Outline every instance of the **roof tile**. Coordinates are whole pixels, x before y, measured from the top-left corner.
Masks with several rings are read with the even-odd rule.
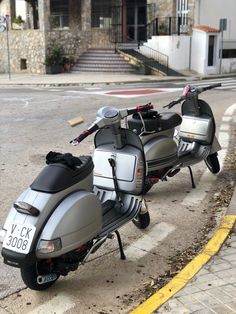
[[[220,32],[220,30],[215,28],[213,28],[209,26],[203,25],[198,25],[200,26],[195,26],[192,28],[198,30],[208,33],[216,33]]]

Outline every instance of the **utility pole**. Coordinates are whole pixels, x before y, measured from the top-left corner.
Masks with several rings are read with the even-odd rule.
[[[223,50],[223,32],[227,30],[227,20],[226,18],[222,18],[220,19],[220,23],[221,39],[220,55],[220,67],[219,71],[221,75],[222,73],[222,66]]]

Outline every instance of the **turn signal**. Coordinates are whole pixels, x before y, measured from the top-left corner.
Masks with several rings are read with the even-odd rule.
[[[38,243],[37,251],[42,254],[45,254],[54,252],[60,250],[62,247],[60,238],[52,240],[40,240],[39,245]]]

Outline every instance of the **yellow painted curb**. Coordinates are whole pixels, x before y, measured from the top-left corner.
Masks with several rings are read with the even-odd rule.
[[[216,254],[226,239],[229,233],[233,227],[236,221],[236,215],[228,215],[223,218],[221,223],[219,227],[211,239],[204,248],[201,253],[194,258],[191,262],[186,265],[182,271],[177,275],[165,286],[159,290],[130,313],[131,314],[148,314],[153,312],[156,310],[167,301],[175,294],[183,288],[196,274],[211,258],[212,256]]]

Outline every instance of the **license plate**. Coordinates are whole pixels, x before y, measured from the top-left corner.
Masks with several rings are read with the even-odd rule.
[[[13,251],[25,254],[29,253],[30,248],[32,243],[36,228],[36,227],[32,225],[26,224],[11,223],[7,231],[7,233],[4,239],[3,246],[3,247],[12,251]]]

